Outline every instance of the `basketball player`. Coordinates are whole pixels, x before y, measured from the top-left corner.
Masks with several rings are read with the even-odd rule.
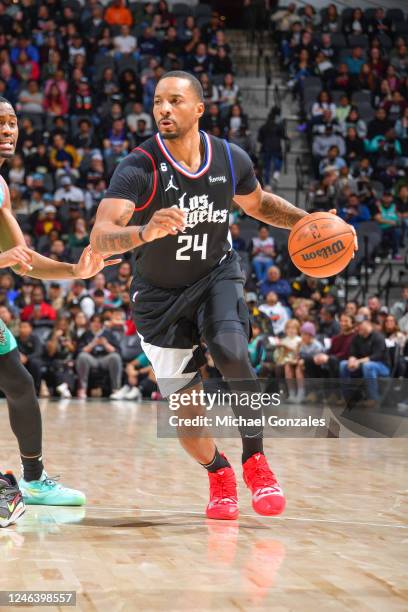
[[[237,254],[232,249],[229,239],[229,213],[233,200],[249,215],[267,224],[289,229],[307,213],[277,196],[262,190],[255,177],[251,160],[242,149],[199,130],[199,120],[204,111],[203,92],[198,80],[186,72],[174,71],[165,74],[157,84],[153,110],[159,133],[147,140],[127,156],[116,169],[105,197],[100,204],[91,237],[92,248],[102,254],[121,253],[136,248],[136,271],[131,290],[136,325],[142,340],[142,348],[152,364],[162,395],[166,397],[181,390],[185,393],[202,389],[197,370],[203,363],[198,340],[203,337],[216,366],[233,391],[244,392],[259,391],[259,385],[248,358],[249,313],[244,300],[242,275]],[[187,437],[179,433],[180,441],[189,454],[209,472],[210,500],[206,510],[207,518],[235,519],[239,514],[235,474],[225,455],[221,454],[209,436]],[[240,428],[243,447],[242,459],[244,480],[251,492],[253,509],[261,515],[277,515],[285,509],[284,495],[263,453],[263,428]],[[201,411],[192,403],[178,412],[179,416],[193,416]],[[236,416],[249,414],[237,404],[233,409]],[[134,226],[125,227],[133,217]]]
[[[18,484],[26,504],[60,505],[81,505],[85,503],[84,493],[63,486],[47,476],[42,463],[42,427],[40,409],[36,396],[32,377],[21,363],[15,339],[0,318],[0,389],[5,395],[8,404],[10,423],[18,441],[21,457],[23,476]],[[12,267],[15,272],[39,279],[59,280],[64,279],[87,278],[95,275],[105,266],[104,257],[93,252],[90,246],[86,248],[77,264],[57,262],[36,253],[27,247],[21,229],[12,213],[9,190],[3,178],[0,176],[0,268]],[[16,521],[25,510],[17,484],[12,474],[0,474],[0,526],[6,526]],[[17,117],[11,104],[4,98],[0,97],[0,168],[6,160],[14,155],[18,134]],[[106,262],[111,265],[121,260]]]

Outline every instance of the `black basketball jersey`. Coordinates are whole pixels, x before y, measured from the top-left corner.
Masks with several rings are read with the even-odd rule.
[[[162,208],[177,207],[185,211],[187,221],[184,233],[156,240],[136,248],[136,276],[153,285],[166,288],[176,288],[188,286],[204,276],[219,263],[232,247],[229,238],[229,214],[234,194],[234,174],[229,143],[201,132],[205,153],[203,162],[197,173],[191,173],[174,159],[166,148],[165,141],[157,134],[132,151],[127,162],[131,164],[141,162],[140,157],[144,157],[143,164],[145,171],[152,173],[151,192],[140,198],[141,194],[136,194],[134,200],[137,204],[131,223],[137,225],[147,224],[154,212]]]

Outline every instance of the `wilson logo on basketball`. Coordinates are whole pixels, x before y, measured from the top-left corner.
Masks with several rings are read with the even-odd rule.
[[[328,258],[341,252],[346,248],[342,240],[338,240],[332,244],[310,252],[311,253],[302,253],[302,260],[307,261],[312,260],[321,257],[324,259],[328,259]]]

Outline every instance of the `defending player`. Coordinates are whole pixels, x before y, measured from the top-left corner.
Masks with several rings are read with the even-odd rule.
[[[197,370],[202,364],[198,340],[203,337],[218,369],[235,392],[259,391],[259,385],[248,358],[249,317],[243,294],[243,279],[238,258],[229,241],[229,211],[234,199],[248,215],[265,223],[289,229],[307,213],[277,196],[263,191],[257,181],[250,158],[241,148],[199,131],[199,120],[204,111],[203,93],[200,83],[188,73],[178,71],[165,74],[156,87],[153,112],[159,132],[136,149],[120,163],[113,176],[105,198],[100,204],[91,237],[92,248],[102,254],[121,253],[136,248],[136,271],[131,290],[135,320],[145,353],[151,362],[162,394],[166,397],[175,392],[202,389]],[[180,442],[190,455],[208,470],[210,485],[210,500],[206,511],[208,518],[233,519],[239,515],[235,475],[225,455],[219,453],[212,438],[206,437],[181,437]],[[263,428],[240,428],[243,447],[242,461],[244,479],[252,494],[252,506],[261,515],[276,515],[283,511],[285,504],[284,495],[263,453]],[[193,416],[203,410],[191,405],[178,411],[179,416]],[[233,407],[236,416],[248,416],[239,405]],[[125,227],[133,217],[134,226]]]
[[[0,388],[7,400],[11,427],[17,438],[20,450],[23,476],[19,483],[26,504],[63,505],[81,505],[85,503],[84,493],[63,486],[47,476],[42,463],[42,426],[40,409],[35,393],[32,377],[21,363],[15,339],[0,318]],[[36,253],[27,247],[21,229],[12,213],[9,190],[3,178],[0,176],[0,268],[11,267],[19,274],[26,274],[34,278],[54,280],[92,277],[105,266],[104,257],[93,252],[90,246],[86,248],[77,264],[57,262]],[[0,168],[6,159],[14,155],[18,134],[17,117],[11,104],[4,98],[0,97]],[[0,503],[0,525],[5,526],[17,520],[24,510],[24,505],[19,496],[17,482],[8,474],[0,475],[0,498],[5,503]],[[119,259],[106,264],[118,263]]]

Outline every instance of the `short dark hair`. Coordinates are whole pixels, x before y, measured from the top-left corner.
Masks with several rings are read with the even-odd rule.
[[[181,78],[188,81],[196,94],[200,102],[204,102],[204,95],[202,86],[199,80],[193,75],[185,71],[179,70],[171,71],[164,74],[159,80],[159,82],[167,78]]]
[[[13,104],[6,98],[2,96],[0,96],[0,104],[4,103],[10,105],[13,109],[14,110]]]

